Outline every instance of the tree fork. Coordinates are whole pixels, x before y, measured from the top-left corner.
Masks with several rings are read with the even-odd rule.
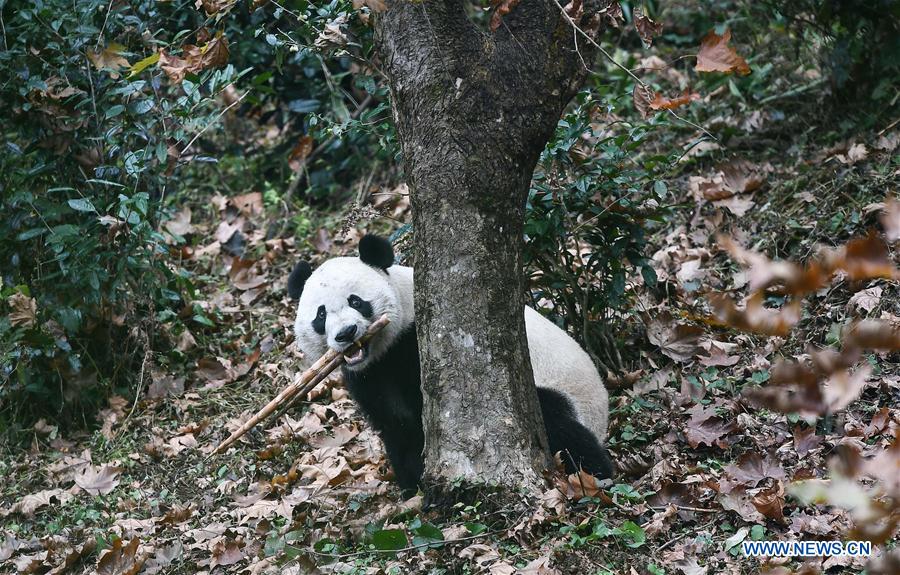
[[[534,167],[564,108],[582,84],[593,56],[589,43],[579,37],[554,0],[523,0],[506,16],[496,32],[481,31],[467,18],[463,0],[388,0],[386,10],[375,16],[376,47],[390,86],[394,116],[400,138],[413,209],[416,323],[421,361],[424,404],[426,483],[440,483],[459,478],[510,485],[536,485],[548,462],[547,445],[530,364],[523,313],[525,303],[522,249],[525,204]],[[596,13],[607,1],[596,1],[578,5],[572,21],[596,35]]]

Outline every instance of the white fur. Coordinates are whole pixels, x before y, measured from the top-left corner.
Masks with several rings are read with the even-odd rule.
[[[337,342],[334,338],[341,329],[351,324],[356,324],[358,336],[377,318],[386,314],[391,322],[369,344],[367,358],[350,369],[362,369],[385,352],[402,331],[414,322],[412,268],[393,266],[387,272],[362,263],[358,258],[343,257],[329,260],[316,269],[306,282],[298,303],[295,325],[295,334],[298,346],[311,361],[321,356],[329,347],[341,352],[350,344]],[[348,304],[348,297],[354,294],[370,303],[373,309],[372,319],[366,318]],[[320,305],[325,305],[327,314],[324,336],[315,332],[312,325]]]
[[[414,322],[412,268],[394,265],[386,272],[363,263],[357,258],[344,257],[329,260],[316,269],[307,281],[299,301],[295,329],[297,344],[309,359],[319,358],[329,347],[341,351],[349,345],[336,342],[334,336],[344,327],[352,323],[357,325],[359,335],[378,317],[386,313],[391,322],[370,342],[368,358],[351,369],[361,369],[385,352],[402,331]],[[525,307],[525,321],[529,348],[536,386],[560,391],[571,400],[579,420],[602,441],[606,439],[608,419],[608,396],[601,377],[587,353],[564,331],[533,309]],[[348,305],[348,298],[352,293],[373,304],[373,316],[369,320]],[[320,305],[325,305],[327,313],[325,336],[316,333],[311,325]]]

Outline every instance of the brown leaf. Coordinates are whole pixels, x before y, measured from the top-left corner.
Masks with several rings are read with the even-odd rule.
[[[208,15],[212,15],[232,7],[236,2],[238,0],[197,0],[195,4],[196,8],[202,7]]]
[[[351,427],[344,425],[333,429],[333,437],[323,436],[312,437],[308,439],[309,444],[316,448],[329,447],[339,447],[345,444],[357,436],[361,432],[355,427]]]
[[[700,99],[700,94],[686,90],[683,95],[670,99],[665,97],[658,93],[654,95],[653,99],[649,104],[650,109],[655,110],[671,110],[689,104],[689,103]]]
[[[900,351],[900,325],[896,325],[884,320],[863,320],[854,323],[848,328],[842,340],[843,346],[862,349],[873,349],[891,351]]]
[[[654,99],[654,92],[648,87],[639,83],[636,83],[633,90],[632,98],[635,108],[643,119],[647,119],[651,113],[649,112],[651,103]]]
[[[866,159],[868,155],[868,151],[863,143],[854,143],[848,147],[845,154],[836,154],[835,157],[840,163],[847,165],[852,165],[857,163]]]
[[[97,566],[97,575],[136,575],[141,569],[146,559],[146,555],[137,555],[137,551],[139,544],[139,540],[135,537],[124,547],[121,539],[118,538],[113,541],[112,547],[100,557]]]
[[[187,45],[183,46],[181,56],[174,56],[164,50],[160,50],[159,66],[169,77],[173,83],[181,83],[187,73],[197,73],[206,69],[225,65],[229,57],[229,52],[227,39],[221,32],[203,46]]]
[[[103,70],[108,71],[111,78],[115,79],[119,77],[118,71],[123,68],[130,68],[131,66],[127,59],[120,54],[126,51],[125,46],[115,43],[111,43],[102,51],[91,51],[87,53],[87,57],[97,70]]]
[[[687,362],[700,352],[699,339],[704,332],[702,327],[675,323],[669,314],[659,314],[650,321],[647,330],[648,339],[661,350],[663,354],[679,362]]]
[[[822,443],[823,437],[816,434],[814,427],[801,428],[799,425],[794,427],[793,434],[794,447],[798,457],[802,459],[808,453],[814,449],[818,448]]]
[[[172,218],[165,223],[164,226],[169,233],[178,236],[185,236],[193,232],[193,227],[191,223],[192,213],[189,207],[186,206]]]
[[[719,502],[724,509],[737,513],[741,518],[750,523],[765,523],[765,518],[749,498],[747,494],[745,486],[736,486],[731,491],[719,493]]]
[[[780,481],[776,481],[771,487],[764,489],[754,496],[751,501],[757,510],[763,515],[768,518],[782,523],[786,523],[783,511],[785,500],[784,484]]]
[[[262,214],[264,210],[264,206],[262,193],[258,192],[250,192],[245,194],[229,197],[229,204],[233,205],[238,211],[248,216],[252,216]]]
[[[731,298],[722,294],[710,294],[709,299],[715,314],[715,320],[722,324],[738,330],[776,336],[786,336],[800,319],[801,301],[797,300],[791,301],[778,310],[770,310],[763,306],[764,296],[762,292],[757,292],[749,298],[744,309],[739,309]]]
[[[724,179],[725,186],[736,194],[753,192],[762,186],[765,182],[765,177],[763,171],[753,164],[744,160],[735,160],[722,165],[720,169]]]
[[[735,420],[726,422],[723,418],[717,415],[714,409],[702,407],[698,405],[690,410],[691,418],[686,424],[685,435],[689,445],[695,449],[702,444],[724,448],[729,445],[722,439],[727,435],[740,429]]]
[[[11,557],[16,551],[26,543],[18,539],[10,532],[3,531],[2,536],[0,539],[0,561],[5,561]]]
[[[495,31],[500,27],[503,16],[510,13],[518,4],[520,0],[491,0],[491,4],[495,9],[494,13],[491,18],[490,25],[491,31]]]
[[[856,292],[848,301],[848,307],[860,311],[870,312],[880,304],[883,291],[882,287],[874,287]]]
[[[662,23],[655,22],[646,15],[640,7],[635,7],[633,14],[633,19],[635,27],[641,39],[646,46],[650,47],[654,38],[662,34],[663,27]]]
[[[118,484],[118,477],[123,468],[106,465],[98,468],[93,466],[86,466],[81,473],[75,475],[74,480],[76,484],[87,492],[92,495],[105,495],[113,491]]]
[[[890,197],[885,202],[884,212],[880,217],[881,223],[883,227],[886,238],[888,242],[895,242],[900,241],[900,200]]]
[[[14,513],[18,513],[26,517],[32,516],[36,510],[47,505],[51,505],[54,499],[58,502],[54,505],[61,507],[73,499],[73,495],[67,491],[60,489],[50,489],[27,495],[23,497],[8,510],[0,510],[0,516],[5,516]]]
[[[524,567],[515,571],[515,575],[560,575],[560,572],[550,566],[550,556],[543,556],[530,562]]]
[[[288,157],[288,165],[294,172],[298,172],[304,167],[306,159],[313,150],[314,142],[313,138],[308,135],[303,135],[291,151]]]
[[[721,37],[712,30],[703,38],[697,58],[696,71],[701,72],[722,72],[728,74],[735,72],[739,75],[748,75],[751,71],[746,61],[736,53],[735,49],[728,45],[731,38],[731,31],[727,28]]]
[[[36,303],[35,299],[18,292],[7,297],[7,302],[11,310],[8,315],[11,325],[29,328],[34,326],[36,315]]]
[[[193,505],[188,505],[186,506],[176,506],[167,512],[159,522],[162,524],[171,525],[179,524],[188,521],[193,514]]]
[[[233,539],[228,538],[215,543],[211,550],[212,556],[210,566],[211,571],[217,566],[224,565],[222,566],[232,565],[239,562],[245,558],[244,549],[245,545],[242,538]]]
[[[708,344],[708,357],[700,356],[699,361],[701,365],[708,366],[730,366],[735,365],[741,357],[729,355],[727,345],[722,342],[710,341]]]
[[[773,479],[782,480],[786,479],[786,474],[784,470],[777,461],[768,456],[765,459],[756,452],[750,452],[741,456],[736,463],[726,466],[724,470],[730,477],[743,484],[749,487],[754,487],[759,483],[767,479]]]

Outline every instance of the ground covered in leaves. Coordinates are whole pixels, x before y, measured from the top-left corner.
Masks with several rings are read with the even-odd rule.
[[[476,491],[452,508],[422,510],[420,498],[402,502],[377,438],[360,418],[338,379],[329,379],[305,401],[255,429],[225,454],[209,457],[211,449],[292,379],[301,360],[292,346],[293,309],[283,291],[289,267],[301,256],[320,260],[353,250],[361,232],[323,229],[301,247],[291,239],[266,239],[270,221],[259,192],[215,197],[210,204],[186,207],[164,226],[185,265],[195,273],[204,295],[184,311],[196,328],[169,335],[172,351],[145,355],[136,400],[112,397],[91,431],[65,432],[45,421],[35,425],[28,446],[8,445],[0,455],[0,571],[27,573],[310,573],[669,574],[756,573],[764,567],[862,573],[867,558],[753,559],[742,556],[740,543],[751,540],[874,540],[877,546],[868,573],[900,573],[896,547],[900,467],[900,344],[900,278],[897,271],[900,217],[896,203],[887,202],[900,180],[897,126],[854,130],[823,125],[816,91],[790,96],[791,86],[822,86],[813,62],[789,69],[782,58],[783,75],[771,80],[772,98],[755,106],[724,92],[696,96],[711,113],[702,126],[718,139],[683,124],[658,146],[684,148],[683,160],[668,184],[673,206],[665,224],[655,229],[650,252],[659,283],[651,287],[633,278],[634,312],[620,319],[633,349],[610,381],[612,415],[609,444],[621,472],[612,485],[598,485],[590,476],[549,476],[544,493],[531,495]],[[657,56],[642,54],[641,68],[656,72],[675,94],[687,80]],[[408,218],[408,198],[397,193],[380,196],[374,210],[400,221]],[[768,57],[763,46],[756,46],[754,69]]]

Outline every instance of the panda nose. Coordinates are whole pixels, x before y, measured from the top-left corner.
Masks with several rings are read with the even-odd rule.
[[[343,343],[349,343],[354,341],[357,330],[357,325],[349,325],[344,327],[339,331],[335,337],[335,341]]]

